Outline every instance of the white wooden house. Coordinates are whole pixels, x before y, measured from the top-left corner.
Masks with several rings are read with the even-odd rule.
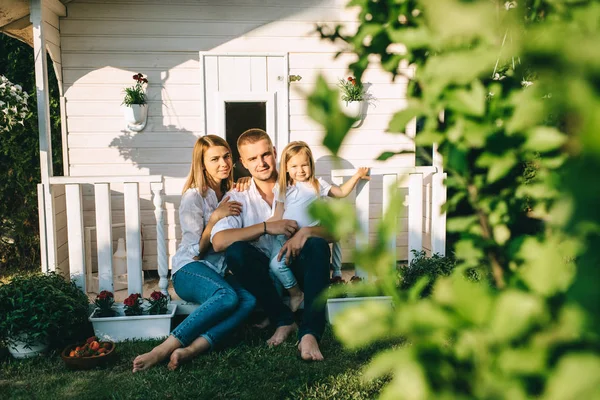
[[[397,241],[389,246],[400,261],[409,259],[409,248],[445,253],[445,217],[439,210],[446,197],[441,166],[436,156],[435,166],[415,167],[415,155],[404,154],[382,162],[373,161],[383,150],[414,150],[415,123],[408,124],[405,136],[384,133],[392,114],[405,105],[407,80],[390,81],[390,76],[373,65],[362,78],[375,100],[369,105],[361,125],[351,131],[340,151],[341,160],[336,161],[322,144],[323,130],[306,115],[306,97],[321,72],[332,85],[348,75],[347,66],[354,59],[350,54],[333,59],[338,47],[319,38],[314,29],[318,22],[344,23],[350,33],[357,28],[356,10],[346,9],[344,0],[3,0],[0,6],[0,30],[31,44],[35,52],[42,174],[39,189],[39,204],[43,270],[59,270],[72,276],[84,290],[92,281],[88,272],[97,270],[101,289],[113,289],[111,262],[118,236],[127,240],[129,292],[141,291],[142,269],[159,269],[161,289],[165,289],[167,271],[180,237],[177,212],[182,184],[188,172],[194,142],[199,136],[211,133],[225,137],[232,143],[245,128],[263,125],[279,149],[292,140],[304,140],[311,145],[317,163],[317,174],[337,183],[359,166],[373,167],[371,183],[359,188],[356,198],[357,212],[364,228],[372,232],[388,199],[386,186],[399,184],[406,195],[405,214],[399,219]],[[49,148],[47,69],[53,67],[60,85],[64,177],[53,177]],[[132,85],[132,75],[138,72],[149,77],[147,127],[138,133],[127,129],[121,107],[124,87]],[[351,262],[352,240],[341,243],[343,262]],[[46,65],[46,51],[50,54],[53,65]]]

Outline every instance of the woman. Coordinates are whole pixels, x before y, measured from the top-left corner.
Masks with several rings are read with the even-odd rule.
[[[182,240],[173,259],[172,272],[172,280],[175,291],[182,299],[200,304],[198,308],[176,327],[168,338],[150,352],[136,357],[133,363],[133,372],[145,370],[170,356],[169,369],[176,369],[179,364],[211,349],[242,322],[246,319],[255,306],[255,298],[235,281],[232,275],[225,276],[226,267],[223,253],[215,253],[210,243],[210,235],[212,228],[217,221],[227,216],[241,214],[241,204],[222,197],[233,185],[231,151],[226,141],[216,135],[208,135],[198,139],[194,147],[191,169],[185,185],[179,210],[182,233]]]

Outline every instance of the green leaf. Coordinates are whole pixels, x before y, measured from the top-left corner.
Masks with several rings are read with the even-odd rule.
[[[453,217],[447,220],[447,231],[452,232],[463,232],[467,231],[469,227],[477,222],[478,218],[475,214],[470,216],[458,217]]]
[[[532,294],[520,291],[510,289],[501,293],[491,314],[492,318],[490,322],[490,335],[499,342],[504,342],[514,340],[521,337],[535,326],[539,324],[547,321],[549,317],[548,312],[542,299]]]
[[[479,80],[475,80],[472,84],[471,90],[460,88],[446,91],[446,98],[448,108],[458,113],[478,117],[483,115],[485,111],[485,99],[486,95],[484,87]]]
[[[403,151],[394,152],[390,151],[386,151],[380,154],[376,159],[378,161],[385,161],[396,155],[409,154],[414,154],[414,151],[410,150],[401,150]]]
[[[526,150],[534,151],[542,153],[556,150],[566,142],[567,138],[566,136],[555,128],[543,126],[539,126],[530,130],[527,134],[527,138],[523,148]]]
[[[591,354],[568,354],[560,359],[555,370],[549,378],[542,400],[559,400],[582,399],[596,400],[600,399],[600,359],[597,355]]]
[[[409,102],[408,107],[394,114],[388,126],[387,132],[395,132],[404,133],[406,130],[406,125],[414,118],[422,115],[424,110],[422,104],[412,101],[414,102]]]
[[[512,153],[506,153],[501,157],[496,159],[496,160],[491,166],[488,171],[487,177],[488,183],[493,183],[501,179],[509,173],[513,167],[517,164],[517,160],[516,156]]]

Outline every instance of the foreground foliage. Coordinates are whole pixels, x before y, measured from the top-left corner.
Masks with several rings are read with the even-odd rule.
[[[356,34],[343,36],[344,29],[320,26],[321,35],[340,44],[342,49],[357,54],[357,61],[349,66],[359,81],[374,58],[394,77],[406,70],[407,63],[417,68],[409,80],[408,106],[393,116],[388,131],[399,135],[414,117],[420,118],[424,126],[415,143],[421,146],[438,145],[451,194],[445,210],[466,209],[465,215],[449,219],[447,228],[460,236],[453,250],[459,265],[453,275],[436,281],[431,298],[420,298],[426,284],[420,281],[408,292],[397,292],[389,283],[394,264],[386,250],[387,239],[396,233],[390,222],[396,219],[399,205],[394,203],[379,227],[376,243],[355,253],[358,261],[380,277],[376,285],[394,297],[397,307],[392,313],[371,305],[358,313],[347,314],[335,332],[348,347],[356,348],[390,336],[406,337],[412,345],[379,354],[367,370],[367,377],[394,375],[380,397],[388,399],[470,398],[491,399],[543,399],[600,398],[599,308],[600,254],[600,212],[595,204],[600,195],[594,176],[600,167],[600,94],[597,83],[600,78],[600,3],[589,1],[525,1],[521,2],[408,0],[403,2],[354,0],[348,4],[359,8],[361,23]],[[339,94],[320,80],[310,99],[309,114],[328,129],[323,143],[336,154],[348,130],[335,102]],[[356,228],[351,211],[341,206],[316,205],[315,213],[339,235],[350,234]],[[485,271],[491,282],[474,283],[463,277],[469,268]],[[401,152],[387,151],[379,159],[386,159]],[[335,222],[342,220],[345,231]]]

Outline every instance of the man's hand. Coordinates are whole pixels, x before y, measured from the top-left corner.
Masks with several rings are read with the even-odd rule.
[[[282,246],[277,259],[279,262],[285,253],[286,264],[289,266],[294,258],[298,257],[309,236],[308,233],[308,229],[302,228]]]
[[[292,220],[284,219],[283,220],[267,222],[266,227],[267,233],[273,235],[284,235],[288,238],[295,234],[298,229],[298,225],[296,221]]]

